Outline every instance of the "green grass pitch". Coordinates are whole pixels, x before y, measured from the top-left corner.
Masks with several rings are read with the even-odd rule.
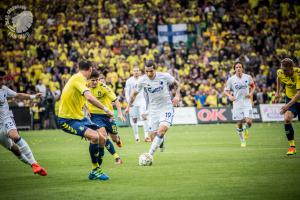
[[[86,178],[91,168],[88,150],[88,142],[77,137],[70,135],[59,130],[53,131],[39,131],[21,132],[22,137],[26,139],[40,164],[47,168],[48,177],[41,177],[33,174],[30,167],[23,164],[4,148],[0,147],[0,199],[6,200],[11,199],[25,200],[90,199],[110,199],[125,200],[152,199],[161,200],[168,199],[172,200],[195,199],[285,199],[300,199],[300,154],[289,157],[285,156],[288,146],[282,124],[276,123],[267,124],[257,123],[250,131],[251,136],[245,148],[240,148],[239,139],[235,132],[235,124],[184,126],[173,126],[168,132],[165,152],[156,152],[153,166],[147,167],[138,166],[138,156],[149,149],[150,143],[142,142],[138,144],[134,143],[132,132],[130,128],[120,128],[119,131],[125,145],[122,149],[115,147],[125,163],[120,166],[115,165],[112,156],[106,151],[103,169],[112,178],[107,182],[95,181],[90,181]],[[300,124],[296,123],[294,127],[296,134],[296,145],[300,130]],[[139,133],[142,137],[142,128]]]

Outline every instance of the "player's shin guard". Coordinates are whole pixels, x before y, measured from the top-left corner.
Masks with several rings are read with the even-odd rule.
[[[20,153],[24,155],[28,163],[31,165],[34,163],[36,163],[36,161],[30,148],[26,141],[20,137],[19,139],[14,142],[19,146]]]
[[[285,130],[286,136],[290,144],[290,146],[295,146],[294,141],[294,130],[292,124],[285,124]]]
[[[162,136],[158,135],[156,135],[151,145],[149,152],[149,154],[153,156],[155,152],[159,147],[162,143],[164,139],[163,136],[162,134]]]
[[[99,147],[99,154],[97,160],[98,161],[98,165],[101,166],[103,161],[104,153],[104,148],[103,147]]]
[[[98,164],[99,148],[99,144],[94,144],[90,143],[89,148],[90,158],[91,156],[92,167],[93,169],[97,167],[98,166],[97,162]]]
[[[111,155],[114,155],[116,152],[113,144],[110,139],[107,139],[106,142],[105,146],[108,151],[109,151]]]

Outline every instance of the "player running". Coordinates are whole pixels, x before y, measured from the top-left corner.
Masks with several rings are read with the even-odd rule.
[[[147,115],[146,104],[145,99],[143,95],[143,91],[141,91],[136,97],[136,98],[132,105],[133,105],[130,109],[129,115],[130,117],[130,121],[133,131],[136,143],[140,141],[138,127],[137,121],[139,117],[143,122],[144,134],[144,141],[147,142],[151,142],[151,139],[149,138],[148,131],[148,124]],[[135,88],[138,81],[139,80],[140,72],[138,67],[134,67],[133,72],[133,76],[129,78],[126,82],[125,90],[125,94],[127,102],[129,102],[130,96],[132,92]]]
[[[284,125],[286,136],[290,146],[288,149],[287,156],[296,154],[296,149],[294,139],[294,130],[292,124],[293,118],[300,114],[300,69],[295,67],[294,61],[289,58],[286,58],[281,61],[281,69],[277,69],[277,88],[275,98],[275,102],[279,102],[278,101],[280,97],[281,85],[285,85],[285,105],[280,109],[280,114],[284,114]]]
[[[83,108],[86,101],[105,111],[109,115],[113,116],[113,113],[93,96],[87,86],[87,79],[90,78],[92,71],[92,63],[87,60],[82,60],[79,64],[79,72],[71,77],[65,86],[62,92],[59,109],[58,118],[58,122],[60,126],[65,132],[82,137],[87,138],[90,142],[89,152],[92,162],[92,170],[88,177],[91,180],[108,180],[109,178],[106,174],[102,172],[100,166],[102,162],[102,157],[104,154],[104,146],[106,142],[106,132],[101,131],[100,127],[92,123],[91,121],[84,117]]]
[[[34,174],[38,174],[42,176],[46,176],[47,174],[46,170],[37,163],[29,146],[25,140],[21,138],[19,134],[14,121],[13,114],[9,109],[9,105],[6,98],[13,97],[23,99],[34,99],[41,96],[41,92],[34,95],[31,95],[23,93],[17,93],[4,85],[4,78],[6,74],[2,71],[0,71],[0,144],[7,149],[11,151],[23,162],[31,166]]]
[[[125,119],[122,113],[120,103],[115,94],[109,87],[102,82],[99,81],[99,72],[93,69],[89,83],[89,87],[92,94],[105,106],[113,113],[113,109],[112,102],[114,102],[116,106],[118,114],[118,118],[125,123]],[[103,132],[108,133],[114,142],[120,147],[122,147],[122,143],[118,134],[117,127],[115,122],[111,116],[106,113],[101,109],[88,102],[87,105],[88,113],[89,111],[91,121],[99,126]],[[107,149],[113,156],[116,164],[122,164],[120,157],[116,152],[113,144],[108,138],[105,145]]]
[[[252,108],[252,104],[250,99],[253,94],[255,90],[255,85],[253,80],[251,76],[243,73],[244,69],[244,65],[240,62],[236,62],[234,65],[235,75],[231,76],[227,81],[226,86],[224,90],[224,94],[233,102],[233,107],[232,111],[234,120],[237,120],[237,134],[239,135],[241,143],[241,147],[246,147],[246,140],[248,137],[248,130],[252,125],[253,113]],[[233,96],[231,93],[232,90]]]
[[[174,106],[178,105],[180,97],[180,90],[179,83],[174,77],[167,73],[156,72],[156,65],[152,62],[148,62],[145,67],[145,75],[141,76],[136,86],[136,88],[132,93],[127,107],[124,114],[128,114],[132,105],[136,98],[136,97],[142,90],[145,91],[146,99],[147,106],[149,114],[149,130],[151,135],[156,134],[152,142],[149,152],[149,154],[153,156],[158,147],[162,144],[165,135],[167,131],[172,124],[174,113]],[[169,86],[173,84],[176,88],[176,93],[172,103]]]

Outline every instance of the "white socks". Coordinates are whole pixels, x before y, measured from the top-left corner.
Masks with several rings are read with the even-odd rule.
[[[146,120],[143,121],[144,135],[144,139],[148,138],[149,137],[148,132],[149,128],[148,125],[148,121]]]
[[[31,165],[29,161],[25,156],[25,155],[21,153],[21,155],[19,156],[17,156],[19,160],[26,164]]]
[[[139,135],[138,124],[133,122],[131,123],[134,135],[135,139],[135,140],[139,140]]]
[[[151,145],[149,152],[149,154],[153,156],[155,152],[159,147],[160,146],[164,139],[165,138],[161,138],[157,135],[156,135]]]
[[[19,147],[21,154],[22,155],[26,158],[26,162],[28,162],[31,166],[34,163],[36,163],[36,161],[34,157],[30,148],[27,143],[24,139],[20,138],[18,142],[15,143],[19,146]]]

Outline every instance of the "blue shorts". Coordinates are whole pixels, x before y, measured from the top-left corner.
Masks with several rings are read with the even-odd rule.
[[[83,120],[72,119],[62,118],[58,117],[58,124],[61,129],[66,132],[72,134],[77,135],[83,137],[85,132],[88,128],[95,130],[99,129],[100,127],[93,123],[88,119],[86,118],[81,119]]]
[[[297,102],[295,103],[287,110],[291,111],[294,115],[294,117],[297,117],[297,114],[299,119],[300,115],[299,117],[300,113],[300,103]],[[285,99],[285,103],[287,103],[292,100],[286,96]]]
[[[104,114],[91,114],[91,121],[96,124],[100,127],[105,127],[106,131],[111,134],[115,134],[114,135],[118,134],[117,126],[116,125],[115,121],[111,119],[108,115]]]

